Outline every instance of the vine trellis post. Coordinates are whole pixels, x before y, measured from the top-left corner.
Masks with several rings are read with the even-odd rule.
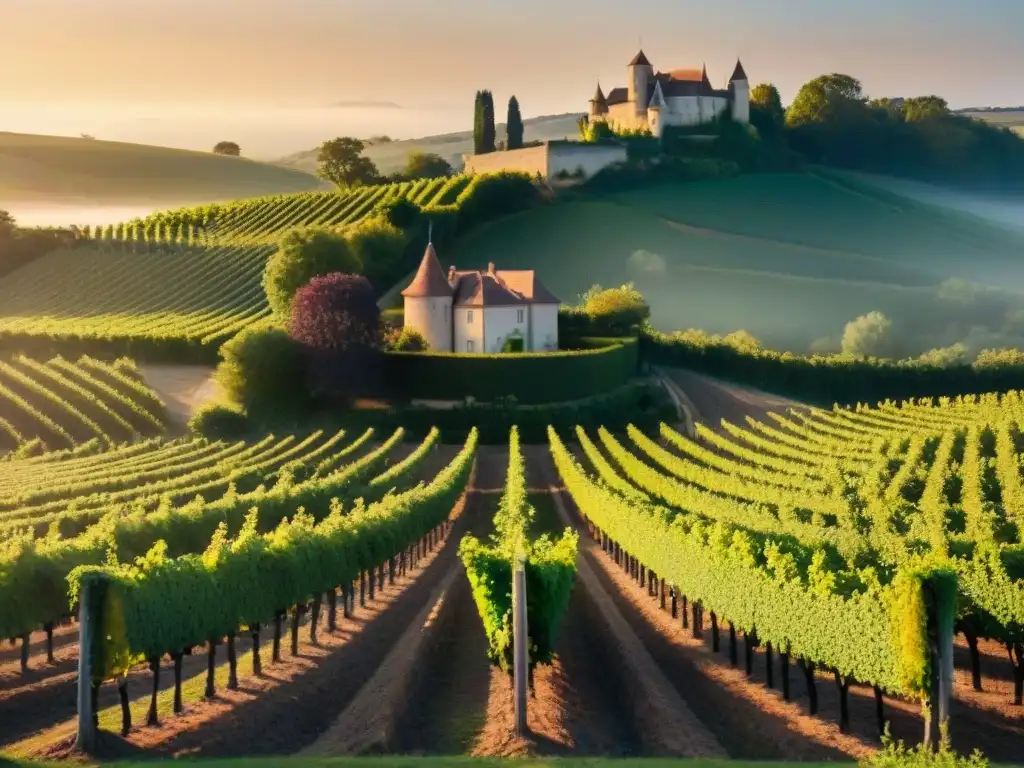
[[[528,659],[529,655],[526,586],[525,559],[519,555],[513,562],[512,606],[513,618],[513,669],[515,733],[520,737],[525,737],[527,729]]]

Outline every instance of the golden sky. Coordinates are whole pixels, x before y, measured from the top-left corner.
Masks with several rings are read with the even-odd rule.
[[[460,106],[478,88],[491,88],[497,95],[516,91],[527,114],[583,109],[598,77],[607,88],[618,84],[640,38],[655,67],[667,69],[707,63],[713,82],[724,82],[740,54],[753,81],[774,80],[787,100],[802,82],[825,71],[843,71],[861,78],[872,96],[938,92],[955,105],[1024,103],[1024,48],[1015,39],[1024,25],[1024,3],[1019,0],[976,0],[969,4],[947,0],[708,0],[693,2],[678,0],[502,0],[0,0],[0,101],[149,101],[327,105],[339,100],[389,100],[410,106]]]

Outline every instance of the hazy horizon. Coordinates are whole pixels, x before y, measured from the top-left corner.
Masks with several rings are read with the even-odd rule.
[[[345,4],[314,0],[207,0],[94,0],[5,0],[0,43],[8,69],[19,76],[0,79],[0,130],[66,135],[91,134],[101,138],[205,150],[220,139],[238,141],[251,157],[270,159],[311,147],[333,135],[383,133],[402,138],[469,129],[474,91],[489,87],[501,106],[514,92],[526,116],[583,111],[598,79],[607,89],[625,83],[625,66],[640,42],[655,66],[663,69],[707,65],[712,82],[724,84],[739,55],[752,82],[774,81],[787,103],[802,83],[819,74],[836,71],[858,76],[871,96],[939,94],[954,107],[1024,105],[1024,50],[1016,42],[1017,31],[1024,27],[1024,4],[1014,0],[980,0],[969,7],[947,0],[864,0],[854,8],[824,7],[815,0],[725,0],[712,4],[667,5],[659,0],[638,0],[621,6],[604,0],[565,0],[554,6],[534,0],[520,0],[512,14],[506,4],[454,0],[428,6],[408,0],[346,0]],[[329,110],[331,104],[362,101],[395,102],[404,110]]]

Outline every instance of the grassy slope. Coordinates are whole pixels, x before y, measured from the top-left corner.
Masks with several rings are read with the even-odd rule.
[[[419,151],[439,154],[457,168],[463,166],[462,155],[472,152],[472,130],[455,133],[391,142],[368,147],[365,154],[373,160],[382,173],[392,173],[400,170],[404,165],[406,157],[410,152]],[[561,139],[578,135],[577,123],[580,114],[545,116],[524,120],[524,137],[525,141]],[[280,165],[312,173],[316,170],[316,149],[294,154],[279,161]],[[504,137],[504,123],[495,126],[499,140]]]
[[[16,201],[72,201],[84,203],[143,203],[170,206],[324,188],[320,181],[306,173],[269,164],[199,152],[125,143],[74,138],[5,133],[0,132],[0,203]]]
[[[537,268],[546,284],[567,303],[592,284],[615,285],[631,279],[650,298],[656,324],[666,329],[700,327],[720,333],[746,327],[765,342],[802,349],[822,335],[838,336],[847,320],[877,308],[895,320],[944,311],[933,289],[946,277],[1005,279],[1016,269],[1018,285],[1024,286],[1024,273],[1015,267],[1024,239],[977,220],[937,213],[934,209],[878,191],[876,195],[805,174],[743,176],[733,179],[664,186],[615,195],[600,201],[579,201],[508,217],[470,235],[441,258],[465,268],[495,262],[501,267]]]

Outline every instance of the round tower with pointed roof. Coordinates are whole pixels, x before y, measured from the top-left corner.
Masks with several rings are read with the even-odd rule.
[[[641,49],[628,65],[628,87],[628,101],[635,105],[636,116],[644,115],[648,107],[648,87],[654,76],[653,67]]]
[[[428,244],[416,274],[409,286],[402,291],[404,302],[404,320],[405,326],[417,331],[423,336],[431,350],[441,352],[452,352],[452,311],[453,289],[443,271],[431,240]]]
[[[603,118],[608,112],[608,107],[606,98],[598,82],[596,91],[589,103],[589,116],[591,120]]]
[[[750,85],[746,74],[741,62],[737,58],[737,62],[729,82],[729,89],[732,111],[732,116],[735,121],[744,124],[750,124]]]

